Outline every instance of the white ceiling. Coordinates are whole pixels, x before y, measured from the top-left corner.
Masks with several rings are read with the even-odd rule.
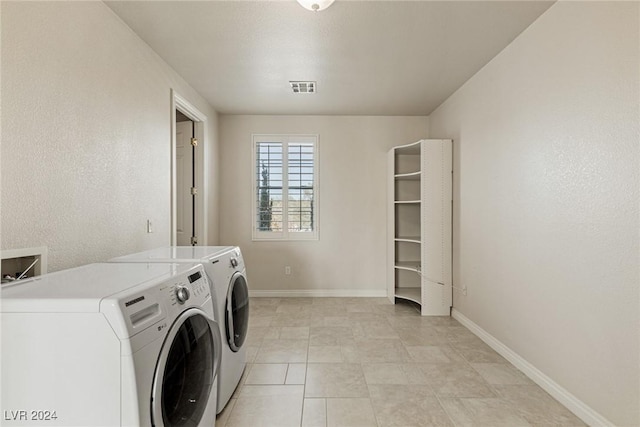
[[[504,48],[553,3],[545,1],[359,1],[337,0],[329,9],[319,12],[306,11],[293,0],[269,1],[127,1],[105,2],[119,16],[219,112],[225,114],[316,114],[339,115],[427,115]],[[317,80],[317,94],[293,94],[288,80]]]

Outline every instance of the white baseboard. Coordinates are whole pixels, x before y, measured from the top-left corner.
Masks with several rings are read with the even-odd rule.
[[[452,316],[498,353],[506,359],[553,397],[566,407],[588,425],[593,426],[613,427],[615,425],[601,415],[554,381],[523,358],[454,308],[452,310]]]
[[[314,289],[310,290],[250,290],[249,293],[250,297],[386,297],[387,295],[386,290],[368,289]]]

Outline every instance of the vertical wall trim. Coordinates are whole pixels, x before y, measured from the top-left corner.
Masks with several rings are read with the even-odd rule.
[[[196,205],[196,229],[198,237],[198,244],[205,246],[208,244],[208,234],[207,219],[208,209],[209,187],[205,178],[209,172],[206,168],[207,163],[205,159],[208,154],[207,146],[209,142],[205,140],[205,136],[204,127],[208,117],[199,110],[173,89],[171,89],[171,110],[170,114],[171,120],[170,128],[171,130],[171,245],[176,245],[177,217],[177,174],[175,161],[176,157],[176,109],[178,109],[194,122],[195,130],[194,135],[199,142],[198,148],[199,152],[199,156],[196,160],[196,186],[201,197]]]

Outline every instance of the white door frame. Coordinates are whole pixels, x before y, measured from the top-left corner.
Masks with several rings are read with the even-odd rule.
[[[207,214],[208,188],[205,178],[208,174],[206,158],[207,156],[207,143],[204,130],[207,117],[173,89],[171,89],[171,245],[176,245],[177,237],[177,181],[176,158],[177,147],[176,134],[176,110],[179,110],[194,122],[195,136],[198,141],[196,162],[195,166],[196,186],[198,194],[195,213],[196,219],[195,225],[198,239],[198,245],[206,246],[208,242]]]

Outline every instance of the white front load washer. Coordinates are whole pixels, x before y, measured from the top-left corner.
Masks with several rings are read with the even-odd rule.
[[[197,264],[129,264],[99,263],[45,275],[1,287],[0,317],[2,327],[1,394],[0,401],[4,426],[187,426],[215,426],[217,378],[222,348],[219,327],[215,321],[209,282],[202,266]]]
[[[220,413],[225,407],[239,383],[246,366],[246,348],[244,344],[248,333],[249,311],[249,294],[243,257],[239,248],[232,246],[169,246],[146,251],[112,259],[110,262],[129,262],[133,263],[146,262],[169,263],[202,263],[211,282],[215,314],[220,323],[223,346],[220,372],[218,378],[218,397],[217,412]]]

